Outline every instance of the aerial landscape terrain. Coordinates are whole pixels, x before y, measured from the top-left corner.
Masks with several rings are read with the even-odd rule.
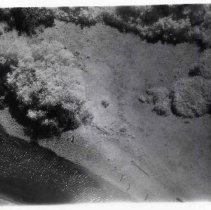
[[[0,183],[0,205],[73,203],[88,202],[113,202],[118,201],[135,202],[168,201],[178,202],[211,200],[211,50],[211,5],[160,5],[156,6],[82,7],[36,8],[0,8]]]

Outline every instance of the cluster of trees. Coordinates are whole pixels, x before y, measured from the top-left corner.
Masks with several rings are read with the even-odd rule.
[[[86,26],[89,27],[96,24],[99,20],[98,17],[100,17],[98,12],[94,9],[87,7],[77,7],[73,8],[67,7],[62,7],[58,9],[57,8],[55,15],[56,13],[56,17],[61,20],[67,22],[73,22],[77,25],[80,25],[82,28]]]
[[[101,22],[103,21],[103,17],[109,14],[114,14],[115,12],[115,8],[113,7],[72,7],[74,8],[66,7],[61,7],[59,8],[54,10],[56,18],[62,21],[68,22],[72,22],[76,24],[81,26],[81,28],[85,27],[89,27],[94,25],[99,22]]]
[[[150,42],[155,42],[160,41],[175,44],[183,42],[196,43],[202,48],[206,48],[210,47],[211,41],[210,33],[211,23],[211,10],[210,6],[204,5],[163,5],[159,6],[133,7],[117,7],[115,14],[109,14],[104,17],[104,22],[109,25],[119,29],[120,31],[127,32],[132,32],[139,35],[141,38],[145,39]]]
[[[52,9],[42,8],[1,8],[0,11],[0,21],[2,22],[6,22],[10,28],[14,28],[20,32],[23,33],[27,33],[28,35],[33,34],[36,32],[36,28],[41,26],[46,27],[52,27],[54,24],[55,15]]]
[[[28,34],[32,34],[36,32],[37,27],[49,27],[53,26],[55,18],[68,22],[73,22],[80,25],[82,27],[95,25],[98,22],[103,22],[106,24],[116,28],[123,32],[131,32],[137,34],[142,38],[150,42],[155,42],[159,41],[176,44],[183,42],[196,42],[200,47],[205,48],[210,47],[211,39],[210,31],[211,25],[211,9],[209,5],[159,5],[161,6],[119,7],[111,8],[113,7],[78,7],[74,8],[62,7],[58,9],[36,8],[22,8],[0,9],[0,21],[6,22],[11,28],[15,28],[20,32],[24,32]]]
[[[210,47],[211,41],[210,33],[211,23],[211,9],[209,5],[161,5],[159,6],[149,6],[131,7],[133,6],[111,8],[107,7],[101,8],[96,7],[96,8],[81,7],[73,8],[61,8],[57,10],[56,17],[61,20],[69,22],[73,22],[82,26],[82,27],[95,25],[98,22],[102,22],[108,25],[116,28],[122,32],[131,32],[139,35],[143,39],[145,39],[150,42],[155,42],[160,41],[175,44],[185,42],[196,42],[202,49]]]
[[[194,62],[190,68],[189,75],[192,76],[201,76],[205,78],[206,79],[211,79],[211,49],[205,49],[200,55],[197,61],[195,63]]]
[[[5,90],[5,100],[13,111],[17,119],[26,124],[31,135],[35,136],[52,135],[59,135],[61,131],[77,128],[82,123],[86,123],[88,118],[90,119],[91,116],[84,106],[85,98],[85,93],[83,79],[83,71],[78,66],[76,57],[60,43],[56,41],[49,42],[43,41],[38,44],[29,44],[27,37],[19,36],[15,31],[4,34],[0,36],[0,71]]]

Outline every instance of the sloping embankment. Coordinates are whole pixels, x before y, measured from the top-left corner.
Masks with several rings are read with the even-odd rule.
[[[116,30],[100,24],[90,28],[81,29],[78,25],[57,22],[55,27],[47,29],[37,39],[58,40],[77,54],[84,70],[86,85],[87,103],[94,115],[94,120],[91,126],[82,127],[74,131],[70,131],[63,134],[61,140],[56,138],[40,140],[39,144],[50,149],[66,159],[83,166],[114,185],[118,188],[141,201],[181,200],[210,199],[211,188],[210,175],[210,144],[211,132],[210,127],[211,119],[209,115],[187,121],[172,115],[161,117],[152,112],[152,107],[138,101],[139,95],[149,87],[163,87],[170,88],[177,79],[187,77],[190,65],[198,58],[198,49],[195,45],[182,44],[177,46],[145,43],[134,35],[121,33]],[[113,193],[109,188],[108,193],[115,199],[118,193]],[[110,104],[105,108],[102,104],[103,99]],[[10,123],[6,126],[10,132],[14,132]],[[124,200],[127,196],[123,196],[120,200]]]
[[[81,201],[79,202],[88,201],[103,201],[111,199],[110,191],[112,186],[95,176],[91,174],[85,169],[77,165],[58,156],[53,152],[47,149],[45,149],[36,144],[27,142],[18,138],[10,136],[5,133],[4,129],[0,125],[0,146],[1,150],[0,157],[0,193],[17,203],[29,203],[33,204],[44,203],[64,203]],[[126,194],[118,195],[130,199]],[[105,188],[107,188],[107,193]]]

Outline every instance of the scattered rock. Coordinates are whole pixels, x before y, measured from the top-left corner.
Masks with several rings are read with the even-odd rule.
[[[147,90],[147,94],[152,97],[151,98],[151,99],[154,105],[152,111],[156,112],[159,115],[166,116],[170,114],[170,92],[167,88],[163,87],[158,87],[160,88],[151,88]]]
[[[142,95],[140,95],[138,99],[141,103],[145,103],[146,101],[146,96]]]
[[[66,140],[72,143],[75,143],[75,136],[73,135],[68,138]]]
[[[121,133],[125,133],[126,132],[126,128],[125,127],[121,127],[123,128],[119,128],[121,129],[119,130]]]
[[[145,95],[143,94],[139,96],[138,100],[142,103],[151,103],[152,101],[152,97],[148,96],[150,95]]]
[[[75,51],[73,54],[76,56],[79,56],[80,54],[80,52],[79,51]]]
[[[206,64],[198,63],[196,63],[192,65],[189,72],[189,76],[201,76],[205,78],[206,79],[211,79],[211,66],[208,67]]]
[[[168,116],[170,113],[170,101],[169,99],[167,100],[166,98],[166,100],[162,102],[155,105],[152,111],[156,112],[158,115],[164,116]]]
[[[193,63],[190,68],[189,73],[188,71],[189,76],[193,76],[191,77],[196,76],[200,76],[200,70],[202,67],[203,66],[199,64],[201,63]]]
[[[177,197],[176,196],[176,200],[179,202],[183,202],[183,200],[181,198]]]
[[[104,108],[107,108],[109,106],[109,102],[105,101],[107,100],[102,100],[102,102],[101,103]]]
[[[190,78],[184,78],[179,80],[174,84],[172,94],[172,111],[177,115],[185,117],[198,117],[210,112],[211,100],[211,80],[207,80],[201,77],[197,76],[198,77]]]
[[[151,88],[146,91],[147,96],[142,95],[139,97],[139,101],[143,103],[150,101],[154,106],[152,110],[159,115],[168,116],[172,112],[176,115],[185,117],[189,118],[198,117],[203,115],[207,113],[211,113],[211,80],[206,79],[201,76],[197,76],[193,75],[196,77],[188,78],[182,78],[175,82],[171,91],[164,87],[155,88]],[[187,121],[183,122],[187,124],[191,122]],[[147,98],[148,96],[152,98]]]
[[[190,124],[190,120],[185,120],[184,123],[186,124]]]
[[[206,79],[211,79],[211,50],[207,49],[209,50],[205,50],[200,57],[198,62],[194,63],[191,67],[189,73],[190,76],[201,76],[205,78]]]
[[[153,104],[156,104],[162,102],[162,101],[167,99],[168,97],[169,99],[169,95],[170,91],[167,88],[163,87],[159,87],[157,88],[151,88],[146,91],[147,95],[151,96],[153,101]]]

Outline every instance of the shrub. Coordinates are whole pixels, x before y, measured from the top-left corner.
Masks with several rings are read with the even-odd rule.
[[[65,7],[61,7],[57,9],[55,9],[55,17],[60,20],[63,21],[68,22],[72,22],[76,24],[81,26],[81,28],[85,27],[89,27],[94,25],[99,22],[101,22],[103,21],[103,17],[108,15],[109,14],[114,14],[115,12],[115,8],[113,7],[71,7],[73,8]]]
[[[150,25],[156,22],[159,18],[167,16],[170,14],[170,7],[167,5],[160,5],[156,6],[142,6],[138,7],[130,6],[121,6],[116,8],[116,13],[123,21],[128,22],[133,22],[139,24]]]
[[[83,28],[84,27],[89,27],[96,24],[100,19],[101,12],[101,8],[83,7],[67,8],[69,7],[60,7],[56,12],[56,17],[61,20],[64,21],[69,22],[73,22],[77,25],[79,25]]]
[[[167,88],[161,87],[159,88],[151,88],[146,91],[148,98],[148,102],[152,102],[154,106],[152,110],[153,111],[160,115],[166,116],[170,114],[170,92]]]
[[[207,80],[201,77],[196,77],[192,78],[184,78],[177,81],[174,85],[172,93],[172,111],[177,115],[185,117],[198,117],[210,112],[211,98],[211,80]]]
[[[153,43],[159,41],[175,44],[184,42],[188,42],[190,43],[194,42],[198,44],[202,49],[207,48],[211,46],[210,25],[210,8],[205,5],[162,5],[158,6],[131,7],[117,7],[115,13],[105,13],[103,19],[105,24],[109,25],[116,28],[122,32],[129,32],[133,33],[138,34],[141,38]]]
[[[198,61],[191,66],[189,73],[190,76],[201,76],[205,78],[206,79],[211,79],[211,50],[209,49],[208,49],[201,53],[201,54]]]
[[[109,106],[109,102],[105,100],[103,100],[102,99],[101,104],[104,108],[107,108]]]
[[[27,44],[26,38],[24,37],[18,37],[18,34],[14,31],[13,31],[9,33],[5,33],[0,36],[0,86],[0,95],[4,95],[5,94],[6,86],[5,87],[7,73],[16,68],[18,64],[23,62],[26,63],[31,61],[32,57],[30,48]]]
[[[7,100],[8,104],[16,110],[14,112],[30,129],[31,134],[36,135],[47,135],[58,134],[62,131],[76,128],[82,123],[86,123],[86,119],[90,118],[89,113],[84,107],[85,99],[85,93],[83,79],[83,71],[77,67],[77,61],[74,55],[60,43],[55,41],[51,42],[42,41],[40,44],[28,44],[25,38],[18,37],[18,35],[13,33],[8,33],[7,36],[2,36],[2,42],[0,42],[0,55],[2,59],[1,65],[8,68],[6,72],[7,78],[5,81],[8,93]],[[1,71],[5,68],[0,68]]]
[[[176,21],[171,18],[173,17],[163,17],[165,18],[160,18],[159,21],[158,21],[153,24],[152,25],[138,28],[140,36],[150,41],[154,42],[160,40],[163,42],[171,43],[175,44],[187,41],[190,39],[188,35],[188,34],[190,27],[190,23],[188,19],[187,20],[183,19]]]

